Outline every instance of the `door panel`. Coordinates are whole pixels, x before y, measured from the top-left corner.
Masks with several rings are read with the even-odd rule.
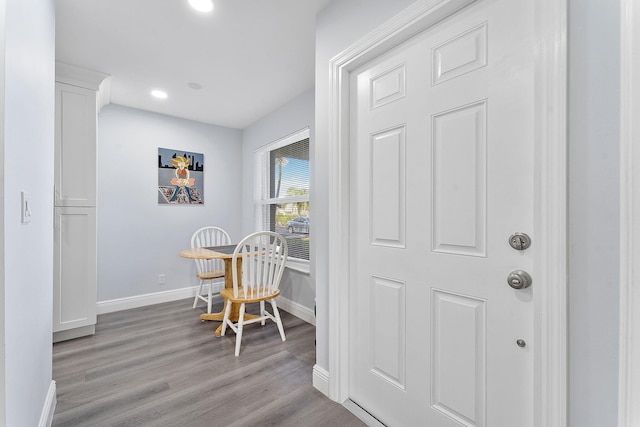
[[[404,125],[377,133],[372,135],[370,148],[371,160],[370,171],[371,205],[369,211],[371,228],[370,235],[372,244],[386,246],[405,247],[405,241],[405,167],[405,138]]]
[[[431,330],[431,403],[433,408],[452,418],[471,425],[478,425],[484,418],[486,400],[486,301],[468,296],[450,293],[442,290],[432,289],[431,296],[432,325]]]
[[[433,132],[432,143],[432,156],[433,186],[431,190],[432,198],[433,220],[432,225],[433,249],[438,252],[478,256],[486,256],[486,137],[486,118],[487,102],[485,100],[435,115],[432,119]]]
[[[373,373],[400,389],[404,389],[406,373],[405,364],[405,345],[406,337],[404,320],[406,316],[405,283],[374,276],[371,279],[371,294],[370,298],[371,304],[370,313],[384,313],[384,316],[371,316],[371,322],[372,350],[369,362]]]
[[[535,239],[533,227],[533,29],[531,0],[479,1],[351,73],[351,162],[350,246],[351,270],[350,307],[350,398],[384,423],[393,426],[532,426],[533,420],[532,288],[514,291],[505,280],[512,270],[523,269],[535,276],[532,251],[514,251],[506,241],[514,231],[526,232]],[[516,346],[518,338],[527,342],[525,347]]]

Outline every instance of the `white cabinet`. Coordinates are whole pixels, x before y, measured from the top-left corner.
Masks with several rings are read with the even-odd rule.
[[[54,281],[55,285],[53,298],[54,304],[53,310],[54,320],[53,324],[54,342],[89,335],[94,333],[97,316],[96,303],[97,299],[96,272],[97,268],[96,245],[96,209],[92,207],[54,207]]]
[[[96,91],[94,90],[67,84],[56,82],[56,100],[55,117],[56,121],[55,138],[55,198],[54,202],[56,206],[96,206],[96,159],[97,147],[96,142],[97,124],[96,101]]]
[[[95,333],[95,326],[97,318],[97,232],[96,228],[97,160],[97,116],[101,85],[107,75],[56,62],[55,132],[54,245],[54,272],[53,342],[61,341]]]

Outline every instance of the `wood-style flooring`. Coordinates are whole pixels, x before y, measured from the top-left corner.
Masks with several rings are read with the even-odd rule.
[[[240,356],[234,357],[235,334],[228,329],[226,337],[214,337],[214,331],[220,322],[202,322],[198,319],[204,308],[192,309],[189,299],[97,316],[96,335],[53,344],[53,376],[57,386],[57,403],[52,426],[160,426],[165,427],[194,426],[364,426],[362,422],[341,405],[331,401],[312,386],[312,368],[315,361],[315,327],[281,310],[287,341],[282,342],[274,322],[245,326]],[[214,305],[213,312],[223,308],[220,302]]]

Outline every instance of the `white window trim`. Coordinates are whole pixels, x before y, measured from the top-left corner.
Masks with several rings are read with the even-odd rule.
[[[261,229],[262,225],[262,207],[277,202],[288,202],[309,201],[311,197],[281,197],[277,199],[269,198],[269,189],[262,184],[268,181],[268,171],[264,166],[264,156],[269,152],[305,139],[310,138],[310,128],[306,127],[285,137],[260,147],[254,150],[254,170],[259,172],[254,174],[254,207],[255,229]],[[294,258],[290,257],[287,261],[286,267],[293,270],[310,275],[310,261],[298,258]]]

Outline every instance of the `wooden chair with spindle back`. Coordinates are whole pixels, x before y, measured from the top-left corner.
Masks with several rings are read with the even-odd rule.
[[[226,306],[221,333],[224,337],[227,325],[236,333],[235,356],[239,355],[244,325],[260,321],[263,326],[266,320],[271,320],[276,323],[283,342],[286,340],[283,326],[275,299],[280,294],[279,286],[288,256],[288,248],[287,241],[278,233],[267,231],[252,233],[244,238],[235,249],[232,260],[233,282],[233,289],[224,288],[219,294],[225,298]],[[260,302],[260,315],[249,320],[244,319],[246,304]],[[232,304],[240,304],[238,321],[234,323],[230,318]],[[272,308],[272,314],[265,309],[265,301],[269,301]],[[239,277],[237,265],[241,262],[241,277]]]
[[[197,270],[196,276],[201,280],[194,300],[193,307],[195,309],[200,299],[207,303],[207,313],[211,313],[212,301],[213,294],[212,289],[214,280],[225,277],[225,271],[223,261],[219,259],[195,259]],[[220,227],[211,226],[207,226],[199,229],[194,232],[191,239],[191,248],[204,247],[220,246],[232,244],[228,233]],[[207,293],[202,296],[202,287],[207,284]]]

